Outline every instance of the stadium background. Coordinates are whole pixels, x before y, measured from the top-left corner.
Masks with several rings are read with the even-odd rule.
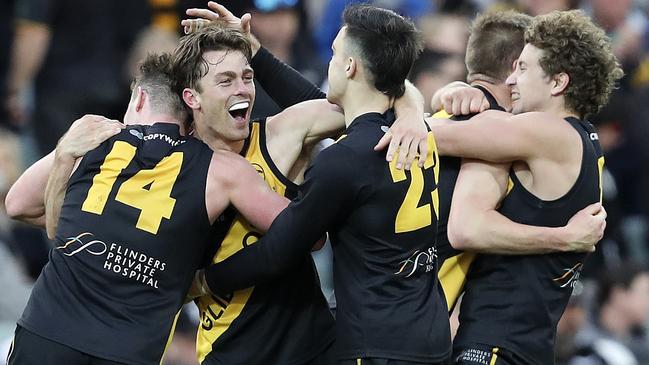
[[[604,320],[597,301],[601,277],[621,267],[623,272],[632,267],[631,263],[649,265],[649,0],[509,0],[374,0],[376,5],[392,9],[415,20],[424,36],[426,48],[413,69],[410,79],[428,100],[436,89],[451,81],[465,79],[464,54],[470,21],[481,11],[515,9],[535,15],[558,9],[581,8],[607,31],[626,74],[607,107],[590,119],[597,127],[607,163],[604,178],[604,198],[609,217],[605,237],[587,263],[568,309],[559,327],[557,345],[559,364],[574,364],[578,361],[599,361],[586,364],[629,364],[618,348],[607,350],[595,360],[578,345],[594,334],[618,332],[619,344],[634,354],[637,364],[649,364],[649,341],[645,331],[649,328],[649,287],[632,287],[621,304],[609,304]],[[128,87],[135,64],[149,51],[172,50],[181,32],[179,21],[188,7],[205,7],[206,0],[134,0],[122,1],[78,0],[0,0],[0,194],[3,204],[6,191],[26,167],[53,147],[60,135],[56,127],[65,128],[84,113],[102,114],[120,120],[128,101]],[[253,32],[271,52],[326,89],[326,69],[330,54],[330,45],[340,25],[340,16],[345,5],[354,0],[222,0],[223,4],[238,15],[251,11]],[[34,280],[47,260],[48,243],[43,232],[9,220],[2,208],[0,215],[0,355],[7,346]],[[194,347],[196,315],[188,305],[164,363],[178,365],[195,364]],[[329,267],[330,254],[326,250],[316,254],[325,293],[334,306]],[[254,115],[263,116],[278,112],[277,106],[259,88]],[[625,330],[607,328],[610,317],[615,322],[629,324]],[[72,116],[57,120],[51,111],[61,108]],[[649,281],[649,273],[643,269],[645,279]],[[631,319],[630,312],[641,313]]]

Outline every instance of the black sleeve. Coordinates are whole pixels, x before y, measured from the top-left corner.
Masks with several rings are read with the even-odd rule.
[[[275,102],[279,105],[282,110],[298,103],[308,100],[325,98],[326,94],[294,69],[276,58],[262,46],[253,58],[251,65],[255,72],[255,77],[262,87]]]
[[[305,181],[300,187],[299,195],[274,221],[267,233],[256,243],[238,252],[222,262],[208,267],[205,272],[206,282],[213,293],[223,295],[264,282],[271,281],[299,263],[326,231],[344,218],[350,210],[359,188],[354,178],[355,171],[351,163],[350,152],[343,147],[334,145],[320,153],[305,175]]]

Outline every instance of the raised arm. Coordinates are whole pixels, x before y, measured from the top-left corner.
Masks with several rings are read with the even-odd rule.
[[[243,31],[250,38],[254,56],[251,65],[255,72],[255,78],[282,110],[302,102],[317,99],[325,99],[326,95],[296,70],[276,58],[259,44],[259,42],[250,31],[250,14],[245,14],[239,19],[226,8],[217,2],[209,1],[207,9],[187,9],[186,14],[198,19],[184,19],[181,23],[187,32],[211,22],[219,22],[233,28]],[[399,151],[397,158],[399,168],[409,169],[412,162],[418,155],[427,155],[427,149],[426,126],[420,122],[423,115],[423,98],[411,82],[406,82],[406,94],[397,100],[394,106],[398,118],[391,129],[379,143],[376,149],[382,149],[389,145],[387,156],[388,162]],[[310,140],[332,136],[346,127],[342,115],[333,124],[330,118],[300,118],[303,123],[316,123],[315,128],[310,124],[299,128],[308,132],[304,136]],[[340,110],[332,106],[331,110]],[[424,166],[422,161],[419,166]]]
[[[350,201],[355,195],[354,177],[356,172],[349,163],[349,156],[339,154],[334,145],[319,155],[311,168],[307,171],[305,181],[300,188],[299,197],[286,208],[276,219],[266,234],[257,243],[242,250],[220,263],[212,265],[205,270],[204,279],[213,293],[223,294],[264,282],[273,280],[294,265],[309,252],[314,243],[320,239],[331,225],[348,211]]]
[[[495,210],[507,191],[509,164],[490,164],[474,160],[468,160],[463,162],[455,188],[448,225],[449,240],[454,248],[464,250],[496,254],[540,254],[552,252],[579,251],[592,251],[596,243],[601,239],[605,225],[606,213],[600,205],[592,205],[577,213],[566,226],[554,228],[532,226],[515,223]]]
[[[323,99],[327,96],[316,86],[291,67],[278,59],[264,48],[250,31],[250,13],[238,18],[222,5],[213,1],[209,1],[207,9],[189,9],[185,12],[189,15],[199,19],[186,19],[181,22],[186,31],[190,31],[210,22],[219,22],[235,29],[241,30],[247,35],[251,42],[253,53],[252,66],[255,71],[255,78],[272,99],[283,109],[307,100],[318,99]]]

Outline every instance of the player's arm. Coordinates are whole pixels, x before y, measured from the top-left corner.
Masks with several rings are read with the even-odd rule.
[[[55,161],[55,151],[64,156],[71,154],[75,159],[84,155],[104,141],[119,132],[124,126],[120,122],[95,115],[86,115],[73,123],[68,131],[60,140],[57,149],[30,166],[10,188],[5,201],[7,212],[11,218],[42,227],[46,227],[45,217],[46,213],[45,196],[46,187]]]
[[[430,102],[433,112],[437,112],[443,110],[452,115],[467,115],[481,112],[489,108],[489,102],[482,91],[466,83],[460,81],[456,81],[446,85],[435,92]]]
[[[293,145],[300,144],[311,145],[325,138],[337,136],[345,127],[344,115],[339,107],[322,99],[303,102],[287,109],[267,121],[268,133],[273,136],[274,143],[282,145]],[[423,99],[412,83],[406,82],[406,93],[395,102],[395,111],[397,118],[392,127],[377,145],[376,149],[381,149],[389,145],[386,159],[390,162],[398,150],[397,163],[397,169],[405,166],[408,170],[414,159],[421,153],[427,153],[427,129],[426,124],[422,122],[423,108]],[[423,165],[422,159],[419,165]]]
[[[28,168],[11,187],[5,199],[5,204],[7,213],[10,218],[41,227],[45,227],[45,216],[44,193],[50,171],[52,167],[54,159],[54,152],[51,152]]]
[[[266,234],[257,243],[242,250],[220,263],[212,265],[205,270],[204,279],[213,293],[221,294],[252,286],[258,283],[269,281],[279,276],[296,264],[309,252],[311,248],[337,220],[342,219],[349,210],[357,189],[356,174],[358,169],[352,166],[348,155],[333,146],[323,151],[316,159],[313,165],[307,172],[298,197],[278,216]]]
[[[516,223],[496,211],[507,190],[509,164],[491,164],[474,160],[465,160],[462,165],[455,188],[448,225],[449,239],[453,247],[457,249],[496,254],[540,254],[552,252],[579,251],[591,251],[602,236],[605,226],[606,213],[600,205],[592,205],[576,214],[566,226],[553,228],[532,226]]]
[[[509,162],[517,160],[528,161],[533,158],[542,157],[549,160],[560,161],[564,159],[570,148],[577,146],[579,135],[569,124],[555,116],[547,113],[537,112],[532,112],[515,115],[495,110],[488,110],[473,117],[467,121],[457,122],[451,122],[447,120],[430,118],[426,120],[434,133],[439,154],[479,159],[496,163]]]
[[[289,200],[272,191],[249,162],[239,155],[225,151],[215,151],[213,157],[213,167],[209,171],[210,176],[207,183],[210,198],[218,196],[227,199],[227,204],[231,203],[244,217],[251,224],[262,231],[266,231],[277,216],[288,204]]]

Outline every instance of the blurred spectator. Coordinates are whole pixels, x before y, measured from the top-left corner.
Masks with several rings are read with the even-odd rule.
[[[453,81],[466,79],[466,71],[464,61],[460,56],[446,53],[441,53],[429,50],[424,50],[415,63],[410,74],[409,79],[417,88],[422,94],[425,100],[431,100],[434,93],[440,88]],[[425,103],[425,112],[432,113],[430,103]]]
[[[417,24],[423,35],[425,44],[425,48],[435,51],[459,56],[463,61],[469,34],[470,21],[467,17],[460,15],[438,13],[438,14],[423,16],[418,20]]]
[[[128,100],[127,83],[123,70],[124,61],[135,36],[149,21],[148,5],[145,0],[119,1],[79,0],[20,0],[17,4],[17,20],[8,85],[8,96],[6,100],[13,123],[22,123],[32,119],[36,140],[41,154],[49,153],[55,146],[59,138],[67,129],[70,123],[83,114],[90,112],[120,119]],[[32,82],[34,87],[34,110],[31,119],[27,114],[27,92]]]
[[[603,182],[604,204],[608,213],[606,232],[595,253],[586,263],[584,275],[589,276],[600,269],[601,265],[609,266],[623,259],[631,257],[638,262],[649,265],[649,244],[647,238],[647,202],[649,202],[649,192],[647,188],[649,169],[647,155],[643,151],[646,147],[649,136],[646,115],[642,110],[645,103],[616,89],[607,105],[597,114],[589,119],[596,126],[606,161],[603,173]]]
[[[613,44],[613,51],[620,61],[628,76],[632,74],[634,69],[637,67],[644,52],[647,50],[644,43],[644,37],[649,28],[649,21],[646,14],[634,4],[633,0],[588,0],[583,2],[583,8],[607,33],[612,38]],[[627,76],[624,80],[624,86],[629,81]]]
[[[435,1],[425,0],[329,0],[326,4],[319,24],[314,32],[318,49],[318,53],[322,62],[328,62],[331,57],[331,45],[341,25],[341,18],[344,7],[349,4],[360,3],[369,3],[384,8],[390,9],[400,14],[415,20],[434,11],[434,7]]]
[[[576,8],[579,4],[580,0],[517,0],[518,3],[522,11],[523,11],[533,16],[546,14],[551,12],[555,10],[568,10]]]
[[[582,328],[586,321],[586,310],[584,300],[585,299],[582,290],[583,285],[581,282],[573,289],[573,293],[567,306],[557,326],[555,353],[556,365],[568,365],[569,361],[574,357],[576,351],[575,340],[576,335]]]
[[[240,16],[247,12],[252,13],[251,30],[264,46],[279,59],[291,66],[301,73],[310,81],[316,85],[321,85],[326,78],[327,64],[318,58],[313,44],[313,38],[307,27],[308,22],[303,0],[225,0],[221,3],[235,15]],[[281,110],[256,81],[256,97],[252,113],[252,118],[260,118],[279,113]]]
[[[13,37],[13,22],[14,6],[15,0],[4,0],[0,2],[0,100],[6,100],[7,96],[6,91],[7,75],[9,64],[11,45]],[[0,125],[7,127],[8,125],[8,117],[5,103],[0,103]]]
[[[576,341],[578,349],[577,355],[571,360],[570,364],[577,365],[624,365],[645,364],[649,363],[649,340],[646,334],[646,325],[649,315],[649,270],[645,267],[630,263],[625,263],[609,270],[602,270],[598,285],[599,286],[592,318],[586,326],[577,334]]]
[[[473,0],[482,9],[490,11],[497,11],[514,10],[528,14],[533,16],[546,14],[556,10],[569,10],[578,8],[581,0],[499,0],[495,1],[483,0]]]

